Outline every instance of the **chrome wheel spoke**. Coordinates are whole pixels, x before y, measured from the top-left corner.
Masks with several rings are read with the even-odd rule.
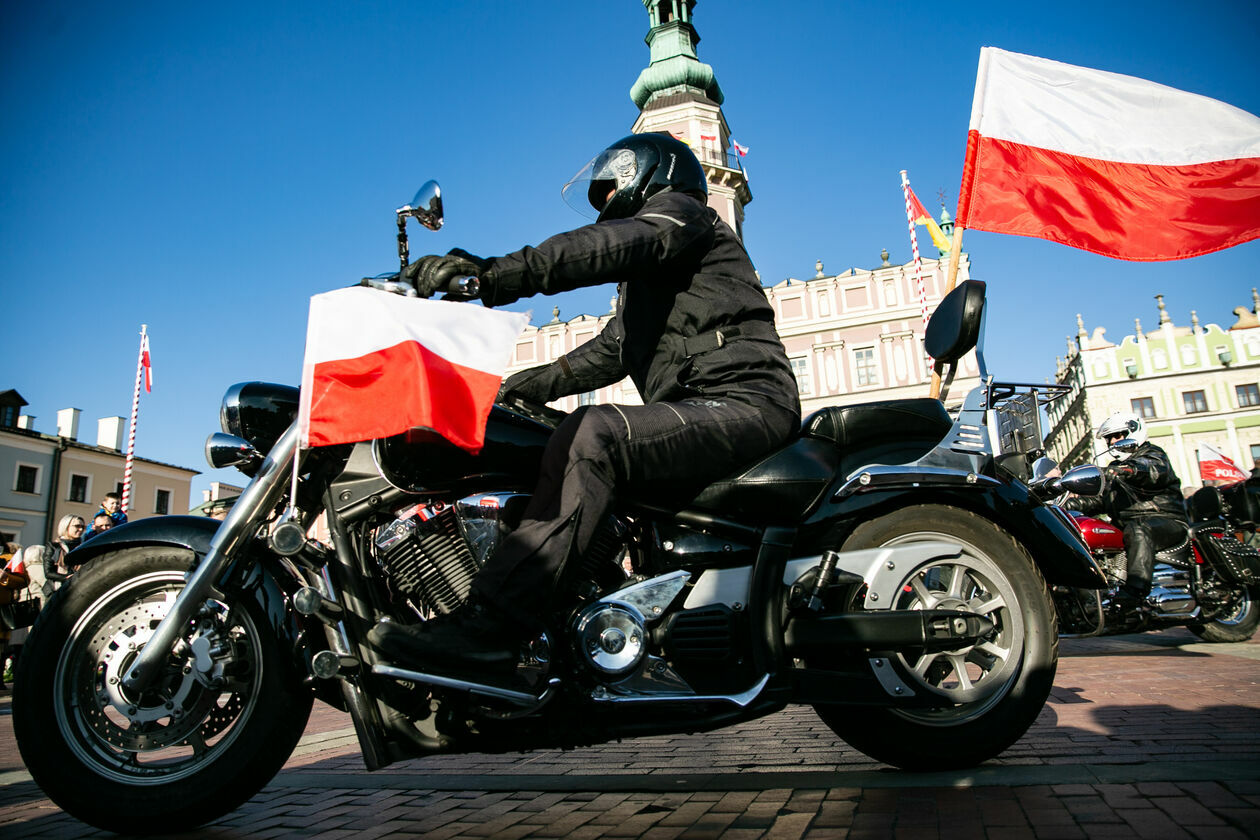
[[[916,576],[910,580],[909,584],[914,594],[918,597],[923,609],[931,609],[939,601],[939,597],[928,588],[920,576]]]
[[[988,600],[976,605],[969,605],[970,610],[978,614],[987,616],[1006,608],[1006,604],[1004,598],[1000,595],[995,595]]]
[[[990,641],[986,641],[976,645],[976,650],[983,651],[1001,662],[1005,662],[1009,657],[1012,651],[1008,648],[1003,648]]]
[[[953,666],[953,672],[959,683],[960,688],[964,690],[968,690],[972,688],[973,684],[966,670],[966,656],[958,654],[949,654],[947,658]]]

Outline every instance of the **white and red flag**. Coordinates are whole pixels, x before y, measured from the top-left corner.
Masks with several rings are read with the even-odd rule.
[[[369,440],[398,434],[415,427],[429,427],[463,449],[477,453],[484,443],[485,425],[517,338],[528,323],[528,314],[492,310],[471,304],[401,297],[364,287],[350,287],[311,297],[299,413],[301,444],[305,447]]]
[[[1260,118],[1216,100],[1135,78],[986,47],[981,50],[957,220],[962,227],[1045,239],[1116,258],[1142,261],[1178,259],[1209,253],[1260,237]]]
[[[732,146],[740,157],[745,156],[750,152],[750,148],[740,144],[732,138],[730,141]]]
[[[1235,482],[1244,480],[1248,478],[1248,473],[1243,470],[1222,452],[1210,444],[1204,443],[1198,443],[1198,449],[1200,476],[1203,481],[1215,480],[1229,482]]]
[[[140,358],[144,376],[145,393],[151,393],[153,380],[152,366],[149,342],[147,332],[143,332],[142,337]]]

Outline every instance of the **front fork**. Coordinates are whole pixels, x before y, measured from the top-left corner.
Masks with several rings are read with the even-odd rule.
[[[205,601],[212,595],[216,583],[237,551],[256,534],[258,525],[278,503],[285,489],[285,479],[291,476],[299,440],[298,426],[295,421],[283,434],[268,454],[255,477],[231,509],[211,540],[208,552],[186,577],[186,585],[122,679],[123,688],[138,697],[161,671],[175,644]]]

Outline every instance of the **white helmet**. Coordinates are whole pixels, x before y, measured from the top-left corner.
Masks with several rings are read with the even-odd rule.
[[[1131,412],[1116,412],[1105,419],[1100,425],[1095,435],[1098,439],[1106,441],[1110,437],[1116,436],[1132,438],[1139,444],[1145,443],[1147,438],[1145,426],[1141,418]]]

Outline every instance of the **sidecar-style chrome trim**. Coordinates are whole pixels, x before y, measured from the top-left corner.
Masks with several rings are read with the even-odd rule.
[[[769,680],[769,674],[763,676],[753,687],[742,693],[730,695],[661,694],[643,695],[622,695],[603,687],[597,688],[592,694],[593,701],[621,704],[633,703],[638,704],[687,702],[688,703],[711,702],[727,702],[742,708],[753,702],[762,692]]]
[[[533,706],[542,704],[559,684],[558,678],[552,678],[543,694],[539,695],[432,674],[412,671],[387,665],[377,664],[372,667],[372,674],[470,692],[471,694],[509,701],[524,706]]]

